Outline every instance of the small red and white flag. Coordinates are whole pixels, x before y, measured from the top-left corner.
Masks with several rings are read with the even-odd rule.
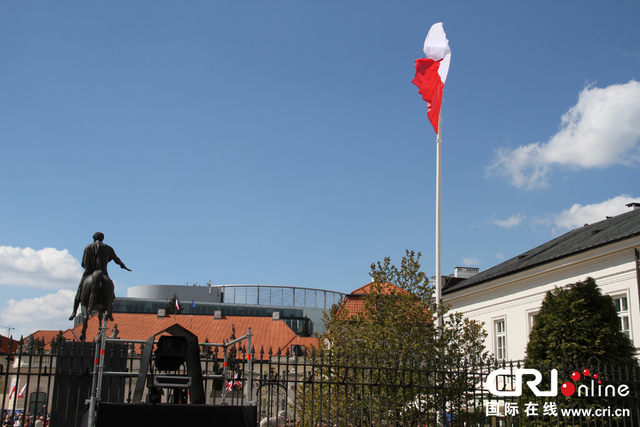
[[[27,384],[25,384],[21,390],[18,395],[18,398],[22,398],[24,395],[25,389],[26,391]]]
[[[412,82],[419,88],[419,92],[428,104],[428,117],[437,134],[439,134],[439,122],[443,90],[449,68],[451,56],[451,52],[442,23],[436,23],[431,28],[426,38],[424,45],[424,51],[426,58],[420,58],[415,61],[416,73]]]
[[[176,311],[180,311],[179,301],[178,298],[176,298],[175,303],[175,305]]]
[[[14,383],[11,390],[9,397],[10,400],[13,394],[16,390],[17,384],[16,386],[16,382],[14,382]]]
[[[238,379],[238,373],[236,372],[233,380],[229,381],[226,382],[226,390],[228,391],[232,391],[234,387],[237,389],[241,389],[242,387],[242,383],[236,379]]]

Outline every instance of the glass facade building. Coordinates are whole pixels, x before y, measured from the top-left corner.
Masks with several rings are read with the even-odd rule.
[[[185,315],[215,315],[217,311],[221,316],[248,316],[271,317],[276,313],[294,332],[301,334],[324,333],[323,313],[327,311],[335,304],[340,304],[344,294],[338,292],[311,288],[275,286],[267,285],[210,285],[202,286],[168,285],[148,285],[129,288],[127,297],[116,297],[113,306],[114,313],[156,313],[167,306],[168,301],[176,294],[180,303],[181,313]]]

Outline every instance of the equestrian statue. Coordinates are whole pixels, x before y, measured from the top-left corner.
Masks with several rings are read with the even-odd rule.
[[[131,271],[117,256],[113,248],[103,243],[104,233],[96,232],[93,236],[94,242],[85,247],[81,264],[84,270],[74,301],[74,308],[69,320],[73,320],[80,304],[83,324],[80,340],[85,342],[88,321],[89,317],[94,310],[98,312],[99,326],[102,327],[103,317],[113,321],[112,306],[115,296],[114,285],[107,272],[107,265],[112,260],[123,269]]]

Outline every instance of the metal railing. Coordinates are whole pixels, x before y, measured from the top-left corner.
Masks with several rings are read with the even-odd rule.
[[[203,386],[207,405],[257,405],[258,419],[273,418],[273,425],[320,426],[357,426],[386,425],[411,426],[640,426],[640,383],[637,367],[605,366],[526,366],[520,362],[496,364],[490,361],[427,359],[413,355],[377,354],[341,354],[292,351],[288,349],[252,349],[242,338],[220,344],[200,343],[200,358]],[[21,343],[16,354],[10,354],[8,367],[0,376],[0,409],[3,417],[23,413],[22,426],[27,424],[26,415],[42,416],[45,426],[49,421],[51,426],[79,426],[91,393],[97,346],[93,343],[66,342],[54,352],[27,348]],[[98,402],[132,403],[143,352],[142,341],[107,340],[100,364],[105,369]],[[158,404],[190,401],[186,395],[177,396],[179,387],[169,387]],[[150,394],[146,389],[142,401],[149,402]],[[183,367],[176,374],[185,374]]]

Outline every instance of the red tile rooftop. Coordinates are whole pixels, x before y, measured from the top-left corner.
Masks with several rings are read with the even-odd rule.
[[[347,295],[345,297],[339,309],[339,313],[347,313],[347,318],[351,318],[361,313],[364,308],[365,302],[363,296],[368,295],[374,285],[374,281],[359,288]],[[387,283],[383,284],[379,284],[379,292],[384,295],[401,292],[406,292],[401,288],[392,284]]]
[[[10,337],[6,337],[2,335],[0,335],[0,355],[4,355],[8,354]],[[15,353],[18,347],[18,343],[19,339],[18,340],[14,339],[12,343],[11,353]]]
[[[53,341],[60,331],[50,330],[39,330],[30,335],[35,339],[44,340],[45,345],[44,348],[46,350],[50,350],[51,346],[51,342]],[[63,335],[64,337],[64,331],[62,331]]]
[[[300,337],[282,320],[274,320],[270,317],[236,316],[224,316],[220,319],[215,319],[210,315],[167,315],[163,318],[158,318],[156,314],[122,313],[114,313],[114,322],[109,322],[107,336],[110,337],[115,323],[118,330],[118,339],[145,340],[175,324],[178,324],[196,335],[200,343],[206,340],[211,343],[222,343],[230,338],[235,325],[235,337],[237,338],[247,334],[248,328],[251,328],[252,338],[252,344],[257,356],[263,348],[266,355],[271,349],[274,354],[280,349],[283,355],[293,345],[302,345],[306,347],[317,345],[317,339],[313,337]],[[93,341],[98,335],[98,319],[95,315],[89,319],[87,331],[87,341]],[[80,325],[63,333],[66,340],[76,340],[73,333],[79,337],[83,326]],[[246,340],[240,344],[246,347]],[[49,345],[51,340],[46,339]],[[38,331],[35,336],[43,331]]]

